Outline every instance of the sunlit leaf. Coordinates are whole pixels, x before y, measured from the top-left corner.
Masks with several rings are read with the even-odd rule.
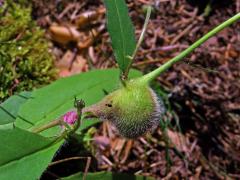
[[[5,101],[1,104],[0,105],[0,125],[6,124],[14,122],[17,116],[19,108],[20,108],[22,104],[26,102],[30,97],[31,93],[29,92],[22,92],[22,93],[12,96]]]
[[[62,116],[66,112],[73,108],[74,99],[75,95],[78,99],[83,99],[87,105],[95,103],[101,99],[105,95],[104,91],[110,92],[117,88],[118,88],[118,83],[119,71],[116,69],[112,69],[108,70],[98,70],[85,73],[66,78],[63,78],[47,86],[37,90],[33,91],[31,98],[22,106],[19,112],[19,116],[16,121],[16,126],[25,129],[30,129],[36,126],[39,126]],[[60,131],[60,127],[56,127],[50,129],[43,133],[43,135],[48,136],[54,136]],[[97,120],[87,120],[83,122],[81,127],[82,129],[90,126],[98,122]],[[139,76],[140,72],[136,71],[132,71],[131,76]]]
[[[62,142],[56,143],[58,144],[53,144],[53,141],[39,135],[31,133],[27,131],[16,128],[13,128],[5,130],[0,130],[0,137],[1,141],[0,146],[0,179],[4,180],[6,179],[17,180],[22,179],[27,180],[38,179],[46,168],[48,164],[51,160],[54,154],[57,150]]]

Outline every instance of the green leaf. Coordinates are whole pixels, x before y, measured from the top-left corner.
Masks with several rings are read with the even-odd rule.
[[[132,60],[127,56],[132,56],[136,46],[136,42],[135,37],[134,28],[132,24],[131,20],[128,14],[128,11],[127,6],[124,0],[104,0],[106,6],[107,12],[107,27],[111,38],[113,50],[118,64],[122,72],[125,73],[131,64]]]
[[[0,125],[2,125],[14,122],[17,116],[19,108],[30,98],[31,93],[29,92],[23,92],[17,95],[12,96],[5,101],[1,104],[0,105]]]
[[[98,172],[94,173],[87,173],[86,179],[89,180],[124,180],[122,179],[129,180],[154,180],[154,178],[150,177],[143,176],[137,175],[138,176],[127,174],[121,173],[103,172]],[[62,178],[62,180],[76,180],[83,179],[83,173],[81,172],[79,173],[78,173],[68,177]]]
[[[15,180],[22,179],[27,180],[38,179],[46,168],[48,164],[51,160],[54,154],[57,150],[62,142],[52,145],[53,141],[39,135],[31,133],[27,131],[16,128],[11,128],[13,129],[0,130],[0,137],[1,141],[0,146],[0,179],[8,179]]]
[[[116,69],[111,69],[107,70],[96,70],[66,78],[63,78],[43,88],[33,91],[32,98],[27,101],[21,108],[17,119],[15,125],[18,127],[25,129],[30,129],[36,126],[40,126],[60,117],[66,112],[73,108],[74,97],[76,96],[78,99],[82,99],[85,101],[86,105],[90,105],[100,100],[104,95],[104,90],[110,92],[118,87],[118,83],[119,71]],[[53,136],[60,131],[60,127],[55,127],[43,132],[43,135],[48,136]],[[86,128],[98,122],[97,120],[87,120],[82,123],[81,129]],[[131,76],[135,77],[141,74],[137,71],[132,71]]]
[[[20,158],[30,153],[32,153],[45,146],[47,146],[52,142],[46,138],[39,135],[28,132],[27,131],[16,128],[11,128],[13,129],[0,130],[0,137],[1,141],[0,146],[0,154],[1,156],[0,161],[0,165],[2,165],[6,163]]]
[[[61,143],[59,143],[52,146],[50,147],[42,150],[30,155],[23,158],[18,161],[15,161],[5,166],[0,167],[0,179],[3,180],[9,180],[7,179],[16,180],[21,180],[19,179],[26,180],[31,180],[38,179],[51,161],[53,156],[59,147]]]

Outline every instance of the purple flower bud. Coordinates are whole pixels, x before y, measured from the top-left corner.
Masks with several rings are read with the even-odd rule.
[[[64,113],[63,120],[63,121],[67,123],[68,124],[72,125],[77,121],[78,117],[78,116],[77,112],[73,111],[71,111],[67,112],[65,115]]]

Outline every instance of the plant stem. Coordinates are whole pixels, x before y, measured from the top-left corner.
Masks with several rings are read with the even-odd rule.
[[[131,55],[132,62],[130,66],[132,65],[133,61],[134,60],[138,50],[144,38],[145,33],[147,28],[147,24],[148,25],[151,14],[151,10],[152,10],[151,6],[148,6],[147,8],[147,12],[143,27],[141,34],[137,43],[136,47],[132,56]]]
[[[32,129],[32,132],[37,133],[39,133],[47,129],[51,128],[55,126],[61,125],[61,120],[59,119],[52,121],[42,126],[38,127],[34,129]]]
[[[139,80],[146,84],[152,81],[153,80],[162,73],[171,67],[172,65],[181,60],[189,54],[206,41],[217,33],[221,31],[223,29],[229,26],[240,19],[240,12],[216,27],[201,38],[194,43],[193,44],[178,55],[167,62],[158,68],[151,72],[141,77]]]
[[[131,67],[136,56],[138,50],[144,38],[144,37],[147,27],[150,17],[152,8],[150,7],[152,6],[148,6],[147,8],[147,12],[143,27],[142,31],[136,46],[134,51],[132,55],[133,56],[128,56],[128,58],[129,58],[131,62],[128,66],[122,77],[123,78],[119,78],[124,81],[125,80],[128,78],[129,71]],[[125,86],[124,82],[121,83]]]

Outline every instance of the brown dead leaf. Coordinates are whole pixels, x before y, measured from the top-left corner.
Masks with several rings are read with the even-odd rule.
[[[81,55],[77,55],[77,54],[69,50],[68,50],[60,60],[56,63],[56,67],[59,68],[60,71],[59,74],[60,77],[65,77],[69,76],[83,72],[87,71],[88,69],[88,67],[87,60],[82,57]]]
[[[105,149],[110,146],[110,141],[108,137],[104,136],[98,136],[94,137],[95,144],[97,144],[101,149]]]
[[[71,75],[76,74],[83,72],[85,72],[89,69],[88,68],[87,60],[82,57],[84,56],[78,55],[77,56],[72,65],[71,72],[70,70],[71,74]]]
[[[99,17],[104,13],[105,13],[105,8],[100,8],[95,11],[88,11],[83,13],[79,16],[78,17],[75,22],[76,25],[80,28],[84,27],[85,26],[95,20]]]
[[[59,61],[58,60],[56,64],[57,68],[64,69],[66,68],[67,69],[70,67],[71,61],[74,57],[75,56],[73,52],[69,50],[68,50]]]
[[[79,50],[84,49],[90,47],[93,43],[95,38],[97,38],[97,36],[98,36],[100,32],[93,29],[89,35],[90,36],[85,37],[85,39],[81,41],[78,41],[78,42],[77,46]]]
[[[49,30],[51,34],[51,38],[55,41],[62,44],[66,44],[70,42],[70,41],[74,41],[76,42],[80,39],[81,35],[81,33],[73,26],[65,26],[57,25],[54,25],[50,26]]]
[[[176,149],[182,152],[188,153],[189,151],[189,147],[186,139],[185,136],[184,136],[180,133],[172,131],[168,129],[167,133],[168,137],[170,140],[170,141],[174,147],[178,148]]]

